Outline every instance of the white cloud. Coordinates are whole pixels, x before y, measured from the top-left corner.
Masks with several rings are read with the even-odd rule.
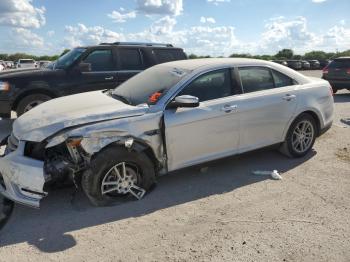
[[[65,47],[69,47],[69,48],[77,46],[88,45],[93,45],[98,44],[102,42],[109,42],[124,41],[124,35],[104,28],[100,26],[96,26],[88,27],[80,23],[75,26],[66,26],[65,29],[67,35],[64,39],[64,43]]]
[[[55,35],[55,31],[53,30],[51,30],[47,32],[47,34],[50,38],[51,37]]]
[[[342,50],[349,49],[350,43],[350,28],[345,28],[347,27],[341,26],[336,25],[332,27],[324,34],[322,44],[322,48],[325,50],[332,51],[334,52],[336,48],[337,49]]]
[[[215,5],[219,5],[221,3],[228,3],[232,1],[230,0],[207,0],[208,3],[213,3]]]
[[[307,22],[306,18],[302,17],[298,17],[294,19],[290,20],[283,17],[277,17],[269,20],[265,25],[265,30],[262,34],[262,38],[260,42],[257,46],[257,52],[261,53],[262,52],[274,53],[283,48],[290,48],[298,52],[304,50],[310,50],[315,46],[321,41],[322,41],[321,37],[307,30]]]
[[[312,0],[313,3],[321,3],[327,1],[325,0]]]
[[[34,50],[39,49],[44,47],[44,42],[43,38],[36,34],[31,31],[31,30],[23,28],[14,28],[12,31],[12,36],[13,36],[12,40],[18,48],[28,48],[32,50]]]
[[[149,15],[155,14],[166,15],[171,15],[175,16],[180,15],[183,10],[183,1],[181,0],[137,0],[138,10],[145,13]]]
[[[200,17],[200,22],[203,23],[210,23],[215,24],[216,22],[216,20],[214,18],[210,17],[202,17],[204,16]]]
[[[43,7],[38,8],[33,6],[32,0],[0,0],[0,25],[4,25],[9,26],[27,28],[38,28],[44,25],[46,21],[45,18],[45,13],[46,9]]]
[[[127,12],[123,13],[114,10],[111,14],[108,14],[108,17],[112,18],[113,21],[117,23],[122,23],[127,21],[127,19],[131,19],[136,18],[136,11]],[[125,11],[123,8],[120,9],[122,12]]]

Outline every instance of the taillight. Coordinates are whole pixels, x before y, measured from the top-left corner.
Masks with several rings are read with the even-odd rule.
[[[322,70],[323,74],[328,74],[329,72],[328,65]]]
[[[349,67],[346,71],[347,74],[350,74],[350,69]]]

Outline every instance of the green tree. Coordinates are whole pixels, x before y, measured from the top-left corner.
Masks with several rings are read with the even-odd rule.
[[[275,55],[277,58],[292,59],[294,54],[293,50],[289,49],[283,49],[281,50]]]

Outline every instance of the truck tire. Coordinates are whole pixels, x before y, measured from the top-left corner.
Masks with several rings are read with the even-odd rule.
[[[22,98],[18,104],[16,111],[18,117],[36,106],[42,103],[52,99],[53,98],[49,96],[44,94],[32,94]]]
[[[141,152],[130,151],[120,146],[110,146],[102,150],[91,160],[90,168],[83,173],[82,178],[82,186],[83,190],[92,204],[96,206],[104,206],[109,205],[121,198],[130,195],[127,188],[132,183],[141,188],[147,192],[155,182],[155,169],[152,162],[145,153]],[[109,186],[105,184],[109,182]]]

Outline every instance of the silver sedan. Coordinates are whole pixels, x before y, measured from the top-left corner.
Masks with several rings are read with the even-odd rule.
[[[316,138],[331,127],[333,116],[333,99],[331,87],[327,81],[306,77],[295,71],[279,64],[259,60],[233,59],[204,59],[177,61],[154,66],[135,76],[114,90],[91,92],[55,99],[40,105],[17,119],[14,123],[13,131],[8,140],[3,142],[6,147],[6,153],[0,160],[0,192],[12,200],[38,208],[40,199],[47,195],[46,189],[48,184],[70,178],[81,177],[81,184],[90,201],[96,205],[106,205],[118,198],[128,195],[141,199],[155,182],[158,175],[227,156],[241,153],[276,144],[282,152],[290,157],[303,157],[310,151]]]

